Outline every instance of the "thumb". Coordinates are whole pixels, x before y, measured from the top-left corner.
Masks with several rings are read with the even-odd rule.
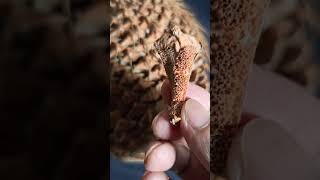
[[[203,166],[209,171],[210,151],[210,112],[203,107],[200,103],[192,99],[187,100],[182,109],[181,114],[182,120],[180,126],[181,132],[187,143],[191,151],[198,159]]]

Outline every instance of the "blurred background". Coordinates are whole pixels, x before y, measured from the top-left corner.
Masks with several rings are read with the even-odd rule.
[[[294,82],[305,89],[308,93],[319,97],[320,76],[319,59],[319,22],[319,2],[314,0],[272,0],[265,15],[264,26],[255,56],[254,63],[266,70],[271,71],[286,78],[287,79]]]
[[[66,179],[106,179],[107,175],[106,118],[107,95],[106,78],[106,26],[106,3],[102,0],[9,0],[0,2],[0,12],[1,16],[0,33],[1,44],[0,57],[0,118],[2,123],[0,127],[0,179],[50,180],[57,179],[61,180]]]

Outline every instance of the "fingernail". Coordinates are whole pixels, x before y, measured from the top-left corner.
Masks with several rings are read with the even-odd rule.
[[[192,99],[188,99],[184,106],[184,108],[182,114],[182,118],[195,129],[201,129],[205,127],[209,124],[210,120],[210,112],[205,109],[201,104],[196,101]]]
[[[143,175],[144,176],[145,176],[150,173],[149,171],[145,171]]]
[[[155,142],[157,143],[153,143],[148,149],[145,155],[145,157],[149,157],[148,156],[154,149],[156,147],[162,144],[159,142]]]

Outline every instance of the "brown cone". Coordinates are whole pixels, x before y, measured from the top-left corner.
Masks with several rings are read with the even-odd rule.
[[[193,63],[197,55],[201,49],[201,45],[194,37],[189,35],[182,32],[178,26],[171,26],[163,35],[162,37],[155,42],[155,48],[159,56],[159,57],[165,68],[166,73],[169,79],[171,88],[171,94],[172,98],[170,104],[169,114],[170,122],[175,126],[181,119],[180,115],[182,106],[186,99],[186,94],[190,78]]]

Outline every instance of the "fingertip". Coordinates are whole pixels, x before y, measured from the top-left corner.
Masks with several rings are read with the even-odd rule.
[[[181,134],[178,128],[172,126],[169,121],[168,116],[168,112],[164,111],[163,111],[156,116],[152,123],[152,129],[155,136],[160,139],[165,140],[176,140],[180,138],[181,136]]]
[[[148,171],[143,175],[142,180],[167,180],[170,178],[163,172],[150,172]]]
[[[156,115],[152,121],[152,126],[151,124],[152,129],[156,128],[157,126],[158,121],[161,120],[167,120],[168,116],[168,112],[166,111],[162,111]]]
[[[161,172],[169,170],[173,165],[175,161],[176,155],[176,153],[174,147],[169,143],[162,143],[162,144],[157,146],[149,153],[148,154],[145,159],[145,166],[146,170],[154,172]]]
[[[179,172],[182,172],[187,166],[190,160],[190,152],[188,148],[185,145],[175,144],[174,145],[176,152],[176,159],[175,163],[173,167],[173,169]]]
[[[208,110],[210,109],[210,93],[201,87],[193,83],[189,83],[189,86],[186,95],[187,98],[193,99],[197,101]]]
[[[204,108],[201,104],[194,100],[189,99],[185,104],[182,110],[182,121],[180,126],[182,135],[186,140],[190,149],[192,150],[206,169],[209,169],[208,163],[210,160],[210,112]]]
[[[182,111],[181,115],[183,120],[182,123],[182,129],[188,128],[190,126],[189,125],[194,129],[198,130],[203,129],[209,125],[210,121],[210,113],[206,108],[205,110],[204,106],[197,101],[192,99],[188,99],[190,100],[187,100],[182,109]]]
[[[155,141],[157,142],[152,143],[149,147],[145,154],[145,157],[147,157],[153,150],[154,149],[158,146],[162,144],[160,141]]]

